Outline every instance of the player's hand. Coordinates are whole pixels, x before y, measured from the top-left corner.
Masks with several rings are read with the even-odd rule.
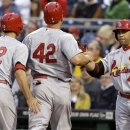
[[[87,57],[90,61],[94,61],[94,57],[92,52],[84,52],[85,57]]]
[[[31,98],[27,99],[27,103],[29,107],[31,112],[38,113],[40,110],[40,106],[41,102],[37,99],[33,97],[29,97]]]

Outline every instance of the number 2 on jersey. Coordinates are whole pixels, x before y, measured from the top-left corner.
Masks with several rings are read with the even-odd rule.
[[[3,54],[4,56],[7,50],[7,48],[5,47],[0,47],[0,58],[1,56],[2,58]],[[0,65],[2,63],[1,59],[0,61]]]
[[[55,45],[54,44],[50,44],[47,46],[47,50],[52,49],[49,51],[44,55],[45,44],[43,43],[41,43],[34,52],[33,54],[33,58],[35,58],[39,59],[39,62],[42,63],[43,63],[43,62],[45,58],[46,63],[55,63],[58,61],[55,59],[50,59],[49,56],[53,55],[55,53],[56,49]]]

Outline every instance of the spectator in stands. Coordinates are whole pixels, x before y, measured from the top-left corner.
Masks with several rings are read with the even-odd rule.
[[[2,6],[2,0],[0,0],[0,6]]]
[[[87,109],[85,110],[90,109],[91,105],[90,96],[84,91],[84,87],[83,84],[82,79],[78,77],[73,77],[73,78],[70,85],[71,85],[71,94],[72,96],[71,101],[71,105],[73,109]]]
[[[30,13],[30,18],[32,19],[29,19],[35,21],[38,25],[39,26],[45,26],[46,24],[44,20],[43,19],[44,15],[43,17],[43,11],[41,11],[40,4],[40,0],[31,0],[31,4]]]
[[[0,8],[0,16],[2,16],[7,13],[14,12],[18,14],[20,14],[20,12],[18,8],[12,1],[13,0],[2,0],[2,6]]]
[[[31,1],[29,0],[14,0],[14,2],[17,6],[20,11],[21,15],[23,19],[23,22],[26,24],[28,24],[28,20],[29,22],[28,18],[30,17],[30,9]]]
[[[103,10],[103,18],[107,7],[110,5],[111,1],[112,0],[98,0],[98,2],[101,6]]]
[[[92,32],[88,32],[86,33],[81,37],[81,41],[82,45],[88,44],[89,43],[96,38],[96,34]]]
[[[111,80],[110,75],[111,74],[107,73],[106,74],[101,76],[101,90],[98,101],[99,101],[98,104],[98,109],[104,109],[111,110],[109,109],[114,110],[115,110],[116,102],[117,95],[117,91],[116,91],[114,86]]]
[[[72,26],[68,28],[68,32],[72,34],[77,41],[79,41],[80,37],[80,29],[79,29],[76,27]]]
[[[26,36],[32,32],[38,29],[38,26],[36,22],[30,21],[25,29],[25,32],[24,30],[19,39],[19,41],[21,41],[22,42],[25,37]]]
[[[25,35],[26,36],[32,32],[38,29],[38,26],[36,22],[30,21],[27,26],[26,30]]]
[[[85,1],[79,1],[75,6],[73,10],[72,9],[71,17],[80,18],[102,18],[103,16],[103,11],[100,4],[99,4],[97,0],[87,0]]]
[[[103,48],[101,43],[97,40],[93,40],[92,42],[88,44],[88,48],[87,46],[88,51],[91,51],[93,54],[95,63],[98,63],[104,56]]]
[[[45,5],[49,2],[54,1],[58,2],[62,7],[63,11],[63,17],[66,17],[67,15],[67,11],[68,5],[67,0],[40,0],[41,2],[41,10],[43,10]]]
[[[97,109],[98,105],[97,107],[98,103],[98,99],[100,94],[101,88],[100,89],[101,85],[100,80],[92,77],[88,74],[85,68],[85,66],[83,66],[81,67],[82,77],[83,81],[85,90],[90,96],[91,102],[91,109]]]
[[[79,1],[77,0],[67,0],[68,4],[68,9],[67,14],[68,18],[71,14],[72,10],[74,7],[74,5]]]
[[[108,49],[108,52],[115,51],[117,49],[121,48],[121,44],[115,39],[115,42],[113,44],[109,45],[107,49]]]
[[[129,3],[125,0],[113,0],[110,6],[108,7],[107,7],[105,15],[105,18],[110,19],[128,19],[130,15]]]
[[[129,3],[130,5],[130,0],[127,0]]]
[[[30,17],[40,17],[41,13],[41,11],[39,7],[40,7],[40,2],[37,0],[31,0],[31,4],[30,13]]]
[[[97,32],[97,40],[99,40],[103,47],[105,55],[106,54],[110,51],[108,51],[108,46],[109,46],[115,43],[115,38],[113,34],[113,30],[112,26],[108,25],[105,25],[101,26],[99,30]]]

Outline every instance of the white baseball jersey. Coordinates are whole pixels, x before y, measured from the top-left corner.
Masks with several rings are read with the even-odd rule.
[[[14,70],[15,64],[19,62],[20,63],[25,66],[26,66],[26,64],[28,57],[28,50],[26,46],[15,39],[11,37],[7,36],[1,36],[0,39],[0,80],[6,80],[11,86],[13,81],[14,75]]]
[[[28,46],[29,51],[29,55],[28,66],[32,71],[32,75],[37,74],[43,74],[59,78],[65,81],[70,81],[72,76],[70,70],[70,68],[68,60],[69,60],[76,55],[81,52],[82,52],[79,48],[77,44],[77,42],[72,35],[64,32],[58,29],[53,29],[44,27],[37,30],[30,34],[24,39],[23,43]]]
[[[130,93],[130,48],[121,48],[117,50],[108,54],[105,58],[101,60],[104,66],[104,67],[105,72],[103,73],[110,72],[112,81],[113,81],[115,87],[118,91],[126,93]]]

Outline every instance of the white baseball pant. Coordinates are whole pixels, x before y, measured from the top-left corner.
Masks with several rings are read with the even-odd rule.
[[[130,99],[125,98],[120,96],[120,93],[117,98],[116,107],[116,130],[130,130]]]
[[[33,96],[37,98],[42,102],[41,107],[40,105],[41,111],[37,114],[35,114],[31,112],[29,112],[29,130],[46,130],[50,121],[51,126],[51,130],[71,130],[71,97],[70,86],[69,82],[64,82],[56,78],[50,77],[48,75],[47,79],[43,79],[39,78],[40,79],[34,79],[33,84],[34,84],[32,90]],[[40,82],[42,83],[38,85],[35,84]]]
[[[13,97],[11,89],[9,85],[7,84],[0,83],[0,129],[5,130],[16,130],[17,118],[16,108]]]

